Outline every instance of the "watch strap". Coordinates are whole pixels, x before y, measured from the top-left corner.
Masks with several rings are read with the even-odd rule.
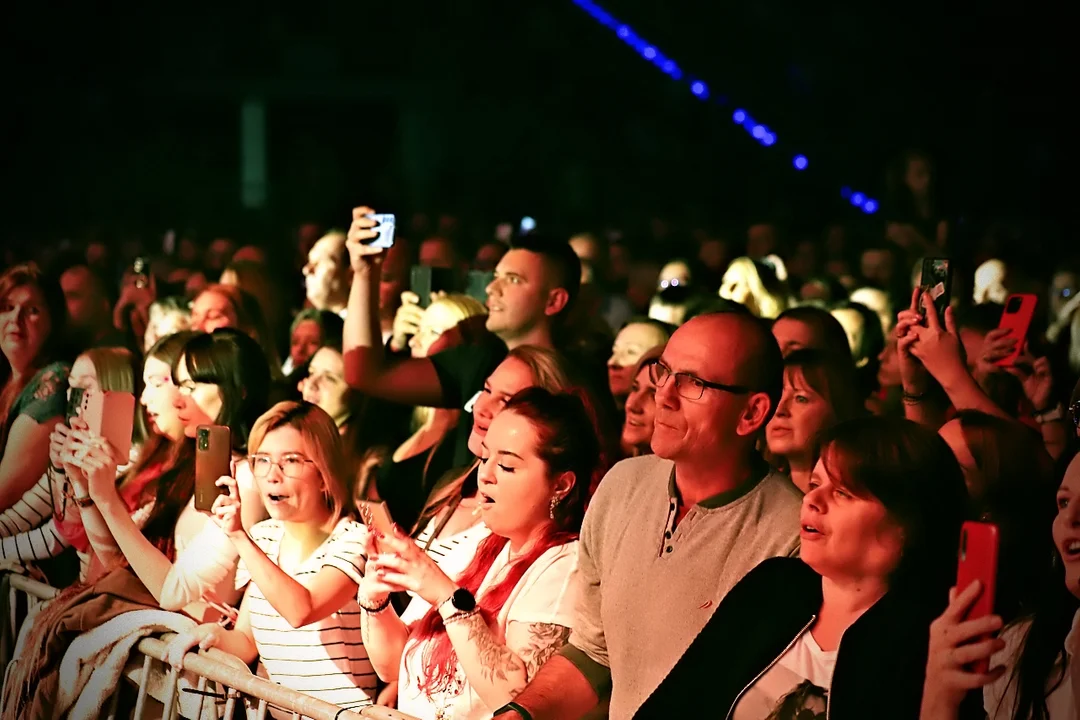
[[[493,716],[497,716],[506,712],[515,712],[524,720],[533,720],[531,713],[526,709],[516,702],[511,701],[494,712]]]

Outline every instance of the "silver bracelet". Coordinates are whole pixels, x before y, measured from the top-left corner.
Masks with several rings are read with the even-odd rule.
[[[470,611],[457,613],[443,620],[445,626],[468,619],[479,613],[479,609],[475,609]]]

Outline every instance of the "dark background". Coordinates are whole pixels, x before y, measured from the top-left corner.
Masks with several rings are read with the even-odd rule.
[[[839,198],[843,184],[882,197],[888,163],[908,146],[926,147],[936,158],[946,210],[985,223],[1004,217],[1033,218],[1062,242],[1069,242],[1071,99],[1076,84],[1074,54],[1065,39],[1070,26],[1053,6],[998,2],[954,6],[928,2],[819,4],[777,0],[742,3],[611,0],[604,7],[709,85],[717,102],[703,103],[648,63],[568,0],[541,2],[395,0],[381,3],[183,3],[164,8],[129,4],[14,3],[4,7],[3,46],[5,214],[0,230],[6,243],[92,235],[146,235],[176,226],[269,243],[302,221],[346,223],[350,206],[363,201],[394,212],[451,212],[480,227],[527,213],[565,229],[602,224],[642,225],[656,215],[689,225],[735,226],[764,215],[781,216],[791,225],[811,230],[836,217],[880,224],[881,214],[868,218]],[[262,97],[268,110],[269,201],[261,211],[242,210],[240,200],[239,104],[247,97]],[[744,107],[778,134],[778,145],[764,149],[730,120],[733,108]],[[812,168],[800,174],[790,164],[795,151],[808,154]]]

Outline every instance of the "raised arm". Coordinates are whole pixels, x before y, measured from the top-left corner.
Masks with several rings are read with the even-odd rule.
[[[428,359],[405,358],[389,364],[384,356],[379,323],[379,287],[384,251],[366,244],[377,236],[374,222],[367,216],[373,212],[370,208],[362,207],[353,210],[353,220],[346,240],[353,274],[344,327],[343,345],[346,380],[350,386],[367,394],[389,401],[422,406],[444,406],[441,384],[433,363]]]

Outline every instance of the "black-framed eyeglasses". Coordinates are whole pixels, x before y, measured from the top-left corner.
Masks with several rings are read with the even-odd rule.
[[[306,465],[314,462],[300,454],[291,453],[283,456],[276,462],[271,456],[264,454],[252,455],[248,458],[254,477],[259,478],[267,477],[271,472],[272,468],[276,466],[280,468],[284,476],[294,479],[302,477]]]
[[[685,372],[675,373],[660,360],[649,366],[649,375],[651,380],[657,388],[664,386],[670,377],[674,376],[676,392],[683,398],[697,400],[701,398],[705,388],[709,388],[735,394],[745,394],[750,393],[751,389],[745,386],[724,384],[707,381]]]

